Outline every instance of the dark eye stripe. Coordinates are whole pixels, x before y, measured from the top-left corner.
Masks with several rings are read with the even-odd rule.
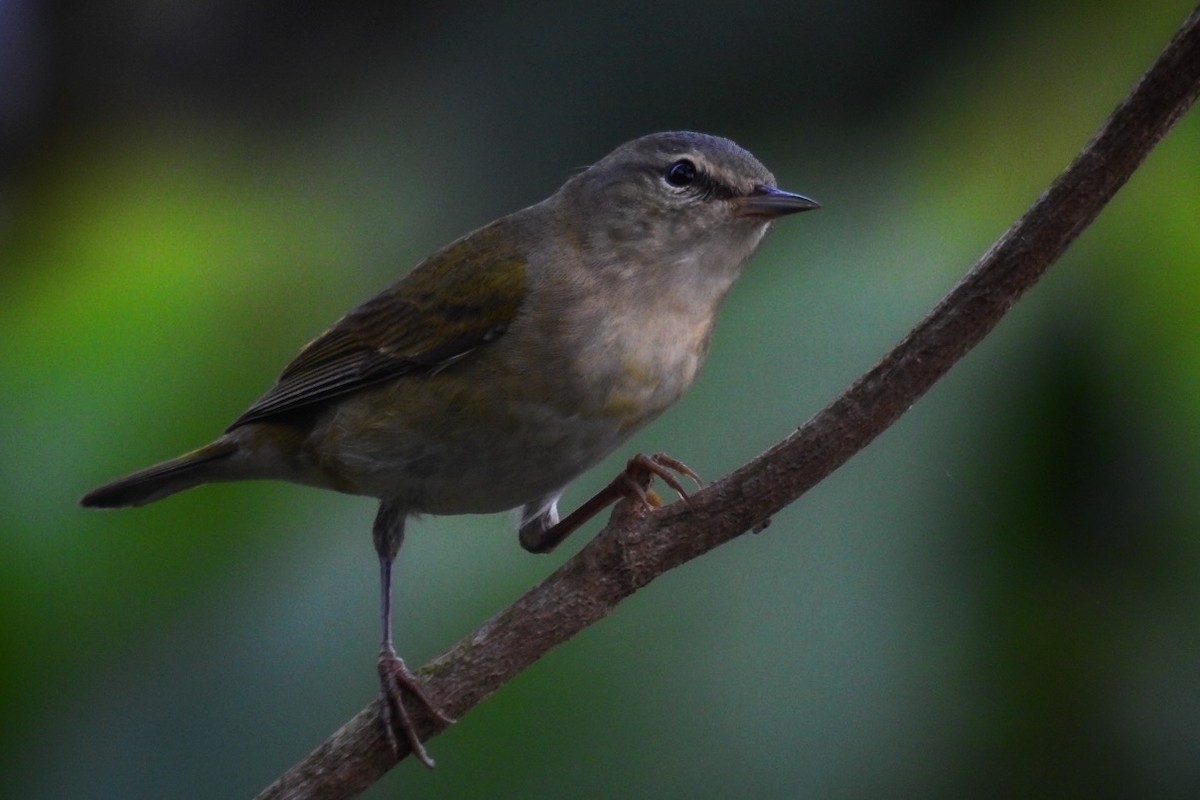
[[[706,173],[703,173],[700,182],[703,187],[705,197],[712,199],[719,199],[726,200],[731,199],[739,194],[733,188],[726,185]]]

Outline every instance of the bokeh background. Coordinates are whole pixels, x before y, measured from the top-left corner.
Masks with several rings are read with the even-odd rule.
[[[690,128],[732,136],[770,165],[782,186],[819,198],[824,210],[782,222],[726,305],[709,364],[689,397],[569,493],[565,508],[594,492],[634,450],[666,450],[715,478],[767,447],[826,403],[895,342],[1066,165],[1188,14],[1189,2],[860,2],[362,3],[193,1],[84,3],[0,0],[0,779],[12,798],[250,797],[365,704],[375,692],[376,596],[370,501],[278,484],[211,486],[138,511],[88,513],[73,504],[93,484],[205,442],[264,390],[302,343],[450,238],[551,193],[567,175],[626,140],[657,129]],[[432,743],[436,772],[406,761],[366,797],[1198,797],[1200,792],[1200,119],[1193,110],[1038,288],[979,347],[881,439],[755,535],[664,577],[524,674]],[[505,516],[428,519],[413,525],[399,567],[399,645],[417,665],[451,645],[574,552],[598,522],[549,558],[524,554]]]

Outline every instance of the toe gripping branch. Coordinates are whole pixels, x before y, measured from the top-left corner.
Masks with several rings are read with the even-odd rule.
[[[521,542],[524,548],[535,553],[548,553],[560,544],[564,539],[606,507],[623,498],[635,499],[645,508],[653,509],[663,506],[661,499],[648,487],[653,477],[658,477],[681,497],[684,502],[688,502],[689,494],[677,476],[681,475],[690,479],[701,489],[704,484],[697,474],[685,464],[662,452],[650,456],[639,454],[630,459],[625,468],[616,478],[565,518],[545,530],[522,531]]]
[[[385,647],[380,654],[377,665],[383,702],[384,729],[393,753],[401,753],[400,739],[406,741],[413,755],[427,767],[432,768],[436,765],[429,755],[420,738],[413,721],[404,703],[405,694],[415,698],[436,721],[444,725],[452,725],[456,720],[445,714],[429,696],[419,678],[411,672],[394,651]]]

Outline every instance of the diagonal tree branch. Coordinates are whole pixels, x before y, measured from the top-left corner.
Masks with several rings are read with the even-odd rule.
[[[460,717],[555,646],[607,615],[620,601],[661,574],[763,524],[880,435],[985,336],[1091,222],[1200,93],[1200,11],[1195,10],[1142,79],[1071,165],[922,321],[896,347],[833,402],[772,449],[683,502],[646,514],[620,505],[603,532],[552,575],[421,671],[429,689],[449,714]],[[258,800],[327,800],[357,796],[398,762],[384,736],[377,701],[361,711],[319,747],[260,794]],[[442,729],[429,718],[417,720],[423,738],[433,737]]]

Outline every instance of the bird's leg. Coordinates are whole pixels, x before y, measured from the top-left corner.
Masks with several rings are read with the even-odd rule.
[[[409,745],[412,753],[427,767],[432,768],[436,765],[423,746],[404,703],[403,693],[414,695],[434,718],[445,724],[452,724],[454,720],[443,713],[431,699],[420,681],[396,654],[393,644],[391,618],[391,589],[393,564],[404,537],[405,509],[385,501],[381,504],[373,526],[373,538],[380,565],[382,641],[377,666],[383,700],[385,731],[394,752],[399,750],[399,737],[403,736]]]
[[[656,494],[643,487],[647,477],[658,476],[687,503],[688,493],[676,475],[686,476],[702,487],[703,483],[697,474],[683,463],[662,453],[649,456],[639,454],[630,459],[625,468],[615,479],[566,517],[545,528],[539,524],[540,519],[525,521],[519,532],[520,542],[526,550],[536,553],[548,553],[560,544],[565,538],[606,507],[624,497],[635,498],[648,508],[658,508],[663,504]]]

